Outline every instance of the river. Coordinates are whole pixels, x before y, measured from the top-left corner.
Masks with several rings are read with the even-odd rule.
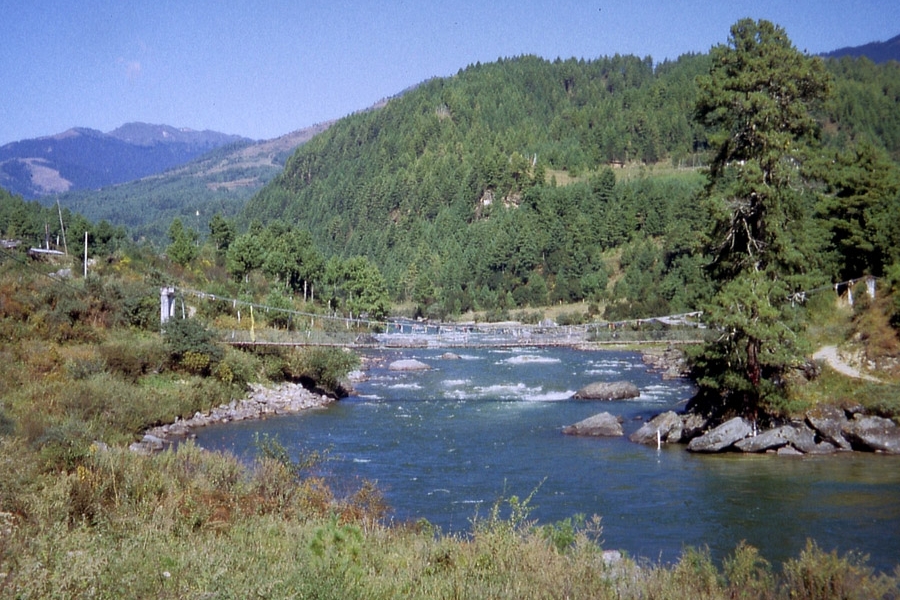
[[[338,489],[351,489],[360,479],[374,480],[385,495],[395,521],[426,519],[445,532],[468,532],[474,517],[487,515],[497,498],[532,496],[533,518],[548,524],[579,514],[602,517],[602,547],[625,550],[633,556],[668,562],[677,559],[684,547],[707,547],[718,560],[732,551],[742,539],[759,549],[764,557],[776,564],[798,555],[810,537],[823,549],[867,554],[871,567],[891,572],[900,559],[900,456],[853,453],[821,457],[778,457],[770,455],[694,455],[679,445],[660,449],[633,444],[626,439],[645,420],[664,410],[681,408],[694,389],[688,381],[665,381],[647,370],[635,352],[556,349],[462,350],[460,360],[441,359],[442,350],[381,351],[371,354],[380,360],[369,370],[369,380],[356,385],[359,395],[304,414],[216,425],[196,430],[198,445],[252,458],[256,433],[274,436],[292,452],[328,449],[330,458],[324,465]],[[626,438],[583,438],[562,435],[561,428],[605,410],[622,417]],[[573,392],[591,381],[630,380],[642,390],[639,398],[623,402],[570,401]],[[426,372],[400,373],[387,370],[390,361],[413,357],[433,367]]]

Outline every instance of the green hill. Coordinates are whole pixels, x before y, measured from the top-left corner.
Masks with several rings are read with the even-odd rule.
[[[693,309],[706,292],[700,252],[711,218],[698,209],[697,196],[705,181],[699,170],[706,148],[706,133],[693,117],[697,76],[709,71],[709,56],[690,55],[659,64],[627,55],[587,60],[548,61],[529,56],[470,66],[452,77],[427,81],[378,110],[349,116],[295,152],[283,172],[248,202],[242,219],[284,223],[311,231],[316,244],[330,255],[366,255],[381,268],[395,301],[413,301],[425,313],[436,316],[475,310],[503,310],[581,300],[608,306],[607,317],[642,316]],[[837,150],[866,139],[895,158],[900,157],[900,72],[896,66],[844,59],[828,63],[834,79],[834,95],[819,115],[825,144]]]

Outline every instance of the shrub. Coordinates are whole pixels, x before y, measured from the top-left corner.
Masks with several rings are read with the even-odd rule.
[[[120,374],[128,380],[133,382],[143,375],[161,372],[169,359],[169,350],[158,337],[139,337],[132,335],[108,342],[101,345],[99,350],[105,361],[107,366],[112,372]]]
[[[60,422],[51,424],[46,427],[38,438],[34,440],[33,445],[39,452],[39,459],[41,468],[48,472],[74,470],[89,454],[94,434],[89,424],[81,420],[69,417]]]
[[[730,598],[747,599],[771,597],[772,592],[775,588],[775,579],[772,573],[770,563],[761,557],[757,549],[741,541],[733,555],[725,559],[723,566],[729,587]]]
[[[251,353],[241,351],[233,348],[226,347],[223,359],[216,366],[213,373],[221,382],[240,387],[244,387],[249,383],[260,378],[262,371],[262,364],[258,357]]]
[[[222,348],[214,342],[214,335],[199,322],[192,319],[173,319],[166,323],[165,340],[168,347],[173,364],[177,365],[181,364],[187,354],[202,355],[208,358],[207,366],[213,365],[221,359],[223,354]],[[198,360],[196,355],[189,358],[189,365],[196,365]]]
[[[871,568],[865,566],[865,557],[851,554],[839,557],[836,551],[827,553],[820,549],[814,541],[808,540],[805,548],[797,559],[790,559],[783,566],[785,584],[790,591],[790,598],[800,600],[814,600],[836,598],[847,600],[891,597],[889,593],[898,593],[896,583],[883,576],[874,576]]]
[[[108,368],[105,360],[96,347],[90,346],[79,346],[77,347],[65,348],[60,350],[63,360],[63,366],[66,373],[70,378],[77,380],[82,380],[104,372]]]
[[[308,379],[328,392],[339,396],[347,394],[340,381],[352,370],[359,365],[359,358],[354,354],[339,348],[323,347],[313,347],[293,351],[288,355],[285,367],[288,377],[298,380]]]

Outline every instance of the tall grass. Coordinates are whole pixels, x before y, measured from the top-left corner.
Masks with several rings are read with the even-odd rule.
[[[155,456],[142,456],[123,450],[94,448],[81,466],[69,473],[39,476],[9,457],[21,450],[12,439],[0,440],[0,472],[6,493],[0,496],[0,598],[252,598],[637,598],[892,598],[900,594],[900,574],[875,574],[861,557],[824,552],[812,543],[778,572],[750,546],[742,545],[719,568],[704,549],[687,549],[674,565],[662,565],[606,555],[587,530],[577,530],[570,543],[559,546],[529,519],[528,501],[510,497],[473,525],[470,535],[442,535],[424,526],[387,526],[364,509],[353,510],[354,495],[337,499],[320,479],[298,476],[281,462],[265,458],[250,467],[232,457],[205,452],[188,443]]]
[[[704,549],[688,549],[674,565],[657,564],[602,552],[600,519],[573,518],[540,527],[530,519],[530,498],[505,497],[483,518],[475,516],[469,535],[444,535],[426,523],[391,525],[385,521],[386,508],[378,488],[365,481],[350,489],[321,478],[272,444],[249,466],[230,456],[206,452],[189,443],[149,457],[125,449],[144,428],[242,397],[246,382],[265,377],[334,375],[352,363],[342,353],[302,356],[224,351],[206,378],[188,372],[157,333],[142,328],[150,324],[148,306],[126,272],[122,283],[93,281],[83,286],[49,289],[45,279],[19,274],[6,278],[0,277],[0,598],[600,598],[900,598],[900,573],[874,574],[862,557],[831,554],[812,544],[777,571],[754,549],[742,544],[720,567]],[[820,378],[827,392],[857,397],[827,376]],[[890,403],[890,392],[870,392],[868,396]]]

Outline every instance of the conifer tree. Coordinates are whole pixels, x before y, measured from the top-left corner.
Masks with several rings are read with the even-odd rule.
[[[755,417],[760,409],[776,412],[786,408],[784,373],[802,360],[803,348],[798,339],[803,318],[790,296],[818,282],[821,237],[809,216],[813,198],[804,168],[817,136],[817,124],[812,113],[828,92],[831,84],[820,59],[807,56],[795,49],[783,29],[769,22],[744,19],[732,26],[728,44],[712,48],[710,73],[700,78],[696,117],[710,129],[711,159],[706,199],[717,223],[708,249],[713,258],[710,268],[717,290],[705,313],[706,324],[718,334],[717,339],[701,348],[693,358],[699,387],[698,404],[707,411],[723,414],[735,413]]]

